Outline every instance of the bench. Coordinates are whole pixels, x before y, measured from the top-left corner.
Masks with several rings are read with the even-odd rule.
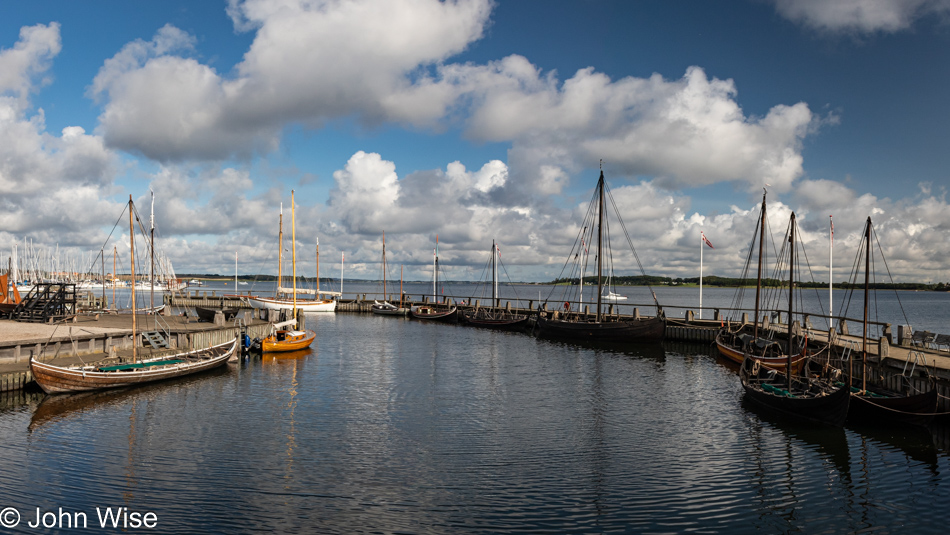
[[[925,349],[931,349],[936,348],[935,340],[937,336],[936,334],[928,331],[915,331],[912,335],[912,344],[913,346]]]
[[[950,352],[950,335],[937,334],[933,341],[933,343],[937,349],[945,348]]]

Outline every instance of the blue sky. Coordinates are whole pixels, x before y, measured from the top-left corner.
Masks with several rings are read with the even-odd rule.
[[[296,189],[299,242],[308,251],[319,237],[327,274],[343,251],[352,277],[377,277],[382,231],[386,231],[390,264],[405,264],[408,278],[427,278],[436,233],[443,259],[457,278],[477,278],[492,238],[500,241],[509,273],[522,280],[549,280],[559,273],[601,161],[648,273],[696,277],[700,230],[717,246],[705,254],[706,273],[737,275],[752,231],[755,207],[766,182],[775,229],[795,210],[811,257],[827,258],[827,215],[836,216],[836,265],[850,264],[864,218],[873,216],[892,271],[902,280],[950,281],[947,201],[950,119],[945,93],[950,85],[950,3],[940,0],[756,0],[728,2],[337,0],[224,2],[51,2],[6,4],[0,24],[0,197],[0,252],[7,258],[15,243],[79,252],[98,251],[130,193],[143,207],[149,188],[155,191],[160,244],[179,272],[231,272],[237,250],[245,273],[274,272],[277,211]]]

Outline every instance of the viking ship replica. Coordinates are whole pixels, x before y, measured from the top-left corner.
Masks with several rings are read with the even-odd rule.
[[[489,264],[491,275],[491,304],[487,308],[478,306],[460,313],[458,322],[470,326],[510,331],[521,331],[525,330],[529,319],[528,315],[515,313],[500,308],[498,292],[498,266],[500,262],[498,245],[493,240]]]
[[[640,271],[645,275],[636,253],[605,180],[602,168],[600,176],[574,247],[561,274],[571,266],[571,281],[575,276],[578,284],[556,286],[549,295],[549,300],[559,288],[566,290],[556,302],[563,303],[563,310],[539,311],[536,329],[538,336],[569,341],[618,342],[662,342],[666,326],[665,315],[651,287],[651,292],[657,312],[654,318],[621,318],[619,314],[611,314],[612,306],[605,310],[604,286],[606,270],[612,277],[614,256],[610,249],[609,220],[606,213],[608,202],[621,228]],[[590,245],[594,246],[596,266],[595,278],[596,282],[595,309],[592,313],[588,311],[583,296],[585,284],[585,273],[589,261]]]
[[[796,248],[796,220],[792,212],[786,237],[780,256],[788,261],[788,321],[786,327],[784,368],[770,368],[763,365],[763,361],[752,354],[746,353],[739,371],[739,375],[747,400],[762,409],[783,419],[813,425],[842,426],[847,416],[850,398],[847,386],[839,380],[840,370],[826,368],[820,373],[813,373],[810,367],[801,367],[801,373],[795,371],[792,362],[798,358],[820,357],[828,351],[827,343],[823,348],[816,350],[813,343],[810,348],[807,332],[801,333],[801,325],[795,318],[802,318],[804,314],[795,310],[797,253]]]
[[[204,349],[187,351],[140,359],[138,353],[138,342],[136,317],[132,314],[132,360],[124,363],[114,356],[95,363],[60,366],[40,361],[36,355],[31,356],[30,369],[35,381],[48,394],[66,393],[125,387],[180,377],[212,369],[226,364],[234,354],[237,347],[237,340]],[[128,206],[130,230],[132,278],[135,279],[135,251],[134,240],[135,230],[133,220],[134,206],[130,195]],[[132,303],[135,304],[135,285],[132,285]]]

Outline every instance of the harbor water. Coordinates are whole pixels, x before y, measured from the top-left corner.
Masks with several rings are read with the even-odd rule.
[[[101,531],[98,515],[106,508],[153,515],[156,533],[608,533],[843,533],[943,533],[944,507],[950,500],[950,461],[946,429],[810,429],[783,425],[745,407],[737,374],[706,345],[671,344],[623,347],[589,347],[549,342],[521,335],[372,315],[337,313],[306,317],[318,337],[310,351],[252,359],[206,375],[124,391],[49,397],[20,393],[4,399],[0,415],[0,519],[10,533],[63,532],[62,520],[86,520],[89,530]],[[35,527],[38,511],[61,523],[51,527]],[[14,511],[21,520],[10,528]]]

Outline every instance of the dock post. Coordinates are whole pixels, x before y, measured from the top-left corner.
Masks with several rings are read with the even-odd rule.
[[[686,312],[685,319],[687,322],[692,323],[694,320],[695,316],[693,311],[691,310],[687,310]]]
[[[296,320],[297,322],[297,330],[305,330],[306,326],[304,311],[302,310],[297,310]]]

